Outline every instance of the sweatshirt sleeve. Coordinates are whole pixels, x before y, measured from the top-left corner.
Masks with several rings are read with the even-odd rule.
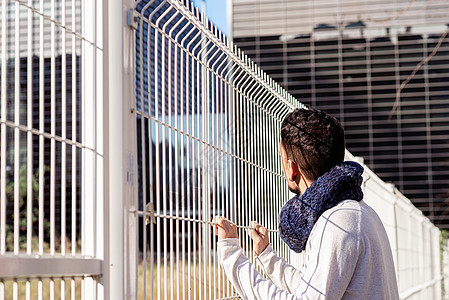
[[[283,258],[279,257],[270,244],[266,248],[258,257],[259,260],[263,266],[265,271],[273,283],[277,286],[287,291],[292,294],[299,285],[301,281],[301,272],[291,265],[286,262]]]
[[[239,240],[236,238],[230,238],[218,241],[218,258],[229,280],[242,298],[243,299],[248,299],[292,300],[298,300],[300,299],[273,284],[256,271],[254,267],[243,253],[243,249],[239,245]]]

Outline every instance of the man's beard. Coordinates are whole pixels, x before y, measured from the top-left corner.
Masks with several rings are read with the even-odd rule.
[[[300,196],[302,193],[299,187],[300,186],[295,187],[295,188],[288,186],[288,188],[291,192],[296,194]]]

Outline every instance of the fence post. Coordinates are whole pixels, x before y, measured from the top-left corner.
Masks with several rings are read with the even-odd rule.
[[[127,13],[124,3],[128,0],[116,1],[103,0],[104,15],[103,20],[103,42],[104,52],[103,63],[104,85],[104,194],[104,226],[105,230],[104,241],[104,275],[102,279],[105,299],[126,299],[125,288],[125,217],[127,213],[125,209],[125,195],[127,187],[126,175],[127,138],[125,134],[127,108],[125,99],[132,101],[131,96],[126,94],[124,83],[126,75],[124,49],[124,34],[128,30],[125,19]]]

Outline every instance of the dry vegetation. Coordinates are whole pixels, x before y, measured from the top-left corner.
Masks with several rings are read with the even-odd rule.
[[[187,261],[172,265],[168,263],[165,269],[162,261],[159,269],[155,262],[152,269],[149,260],[146,269],[146,276],[145,280],[146,292],[145,299],[217,299],[235,296],[233,291],[222,270],[219,266],[212,263],[205,266],[201,261],[201,267],[197,260],[190,263],[190,269]],[[138,269],[138,299],[144,299],[144,267],[142,262]]]
[[[42,279],[42,299],[51,299],[51,279]],[[17,283],[17,299],[27,299],[27,292],[26,281],[20,280]],[[38,281],[37,279],[34,279],[29,282],[30,286],[30,292],[29,290],[30,299],[38,299],[39,292]],[[14,299],[14,281],[7,281],[4,283],[5,287],[5,299]],[[54,288],[54,299],[61,299],[61,284],[62,280],[57,279],[53,280]],[[71,299],[71,280],[69,279],[64,281],[65,286],[63,290],[64,291],[65,299]],[[81,279],[75,279],[75,299],[81,299]]]

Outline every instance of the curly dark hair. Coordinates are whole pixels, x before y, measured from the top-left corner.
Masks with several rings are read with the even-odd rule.
[[[315,180],[327,172],[334,166],[342,163],[344,159],[345,151],[344,129],[336,118],[322,111],[315,109],[296,109],[285,116],[281,126],[281,142],[286,151],[288,159],[293,160],[300,168],[305,177],[311,180]]]

